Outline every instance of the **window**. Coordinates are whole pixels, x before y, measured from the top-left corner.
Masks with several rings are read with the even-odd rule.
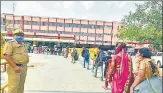
[[[33,32],[33,30],[28,31],[31,32]]]
[[[113,26],[109,25],[106,25],[107,28],[108,26],[108,28]]]
[[[53,26],[53,22],[49,22],[49,26]]]
[[[73,27],[73,24],[71,23],[69,23],[70,27]]]
[[[91,29],[92,25],[88,25],[88,28]]]
[[[81,24],[78,24],[78,27],[81,28]]]
[[[12,20],[11,19],[10,24],[14,24],[14,20]]]
[[[65,27],[70,27],[69,23],[65,23]]]
[[[24,32],[28,32],[28,30],[26,29],[24,29]]]
[[[102,25],[100,25],[100,28],[103,29],[105,27]]]
[[[77,24],[73,24],[73,27],[77,27]]]
[[[48,24],[48,22],[41,22],[42,27],[43,26],[47,26]]]
[[[63,24],[61,23],[57,23],[57,26],[62,27]]]
[[[34,25],[35,25],[35,21],[32,21],[31,24]]]
[[[27,29],[27,32],[31,32],[31,30],[29,29]]]
[[[97,25],[97,29],[100,29],[102,27],[99,25]]]
[[[40,32],[40,30],[35,31],[38,32]]]
[[[36,30],[33,30],[33,32],[36,32]]]
[[[62,31],[59,31],[59,34],[62,34]]]
[[[52,30],[49,30],[48,33],[53,33]]]
[[[84,28],[88,28],[88,25],[84,24]]]
[[[24,21],[24,25],[31,25],[31,21]]]
[[[34,21],[32,21],[32,25],[36,25],[36,22]]]
[[[84,26],[85,25],[81,24],[81,27],[84,28]]]
[[[99,27],[96,25],[93,27],[96,29]]]
[[[56,34],[59,34],[58,31],[55,31]]]
[[[21,21],[19,20],[15,20],[15,24],[21,24]],[[11,21],[10,21],[11,23],[13,22]]]
[[[68,34],[71,34],[71,32],[68,32]]]

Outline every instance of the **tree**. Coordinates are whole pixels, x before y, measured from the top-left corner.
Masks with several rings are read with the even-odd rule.
[[[152,47],[156,49],[160,49],[160,45],[162,45],[162,2],[160,1],[146,1],[145,3],[141,5],[135,4],[135,5],[137,8],[135,12],[129,12],[129,15],[125,15],[123,19],[122,18],[121,23],[125,25],[125,27],[121,29],[117,35],[117,37],[124,40],[135,41],[142,43],[146,41],[150,41]]]

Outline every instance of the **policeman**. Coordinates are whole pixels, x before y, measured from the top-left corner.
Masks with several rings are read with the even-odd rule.
[[[4,51],[3,56],[4,54],[4,57],[8,63],[9,64],[7,68],[8,80],[8,93],[24,93],[24,84],[26,79],[27,71],[27,63],[29,62],[29,58],[27,48],[26,48],[24,43],[23,42],[24,38],[24,34],[22,30],[17,30],[13,31],[13,33],[14,35],[13,40],[9,41],[5,44]]]

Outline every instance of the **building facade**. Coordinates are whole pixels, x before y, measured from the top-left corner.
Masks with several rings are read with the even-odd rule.
[[[24,32],[26,36],[25,40],[52,41],[58,41],[58,40],[62,42],[74,42],[78,44],[87,44],[106,45],[115,45],[115,44],[118,40],[115,35],[116,35],[118,31],[122,26],[120,23],[116,22],[111,22],[94,20],[74,19],[70,19],[51,17],[44,17],[20,15],[16,15],[3,13],[2,15],[1,13],[1,24],[4,24],[3,27],[1,26],[1,30],[3,28],[3,33],[11,33],[12,29],[18,27],[16,26],[21,25],[21,28]],[[7,26],[7,22],[11,23],[9,24],[11,25]]]

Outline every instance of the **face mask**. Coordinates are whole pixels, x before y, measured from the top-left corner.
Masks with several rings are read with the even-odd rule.
[[[21,42],[24,40],[24,36],[15,36],[16,41]]]

